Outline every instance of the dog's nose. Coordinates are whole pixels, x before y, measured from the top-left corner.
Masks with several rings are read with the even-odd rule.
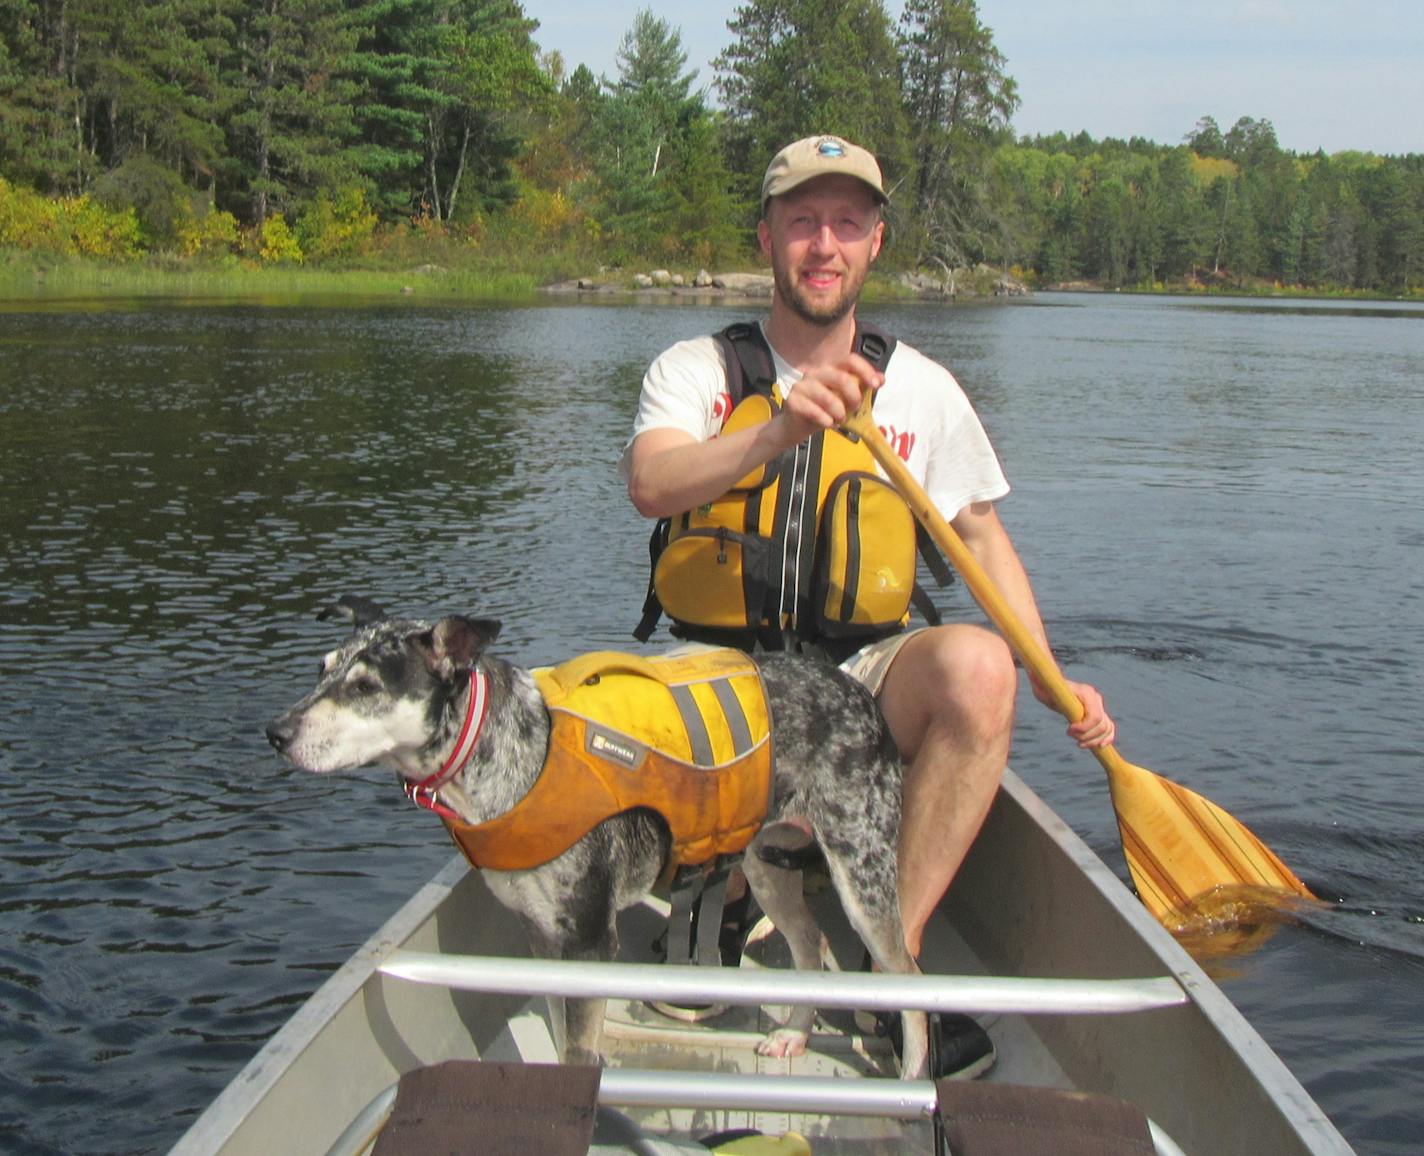
[[[287,719],[277,719],[267,724],[265,731],[266,736],[269,742],[278,753],[285,753],[290,746],[294,739],[294,730]]]

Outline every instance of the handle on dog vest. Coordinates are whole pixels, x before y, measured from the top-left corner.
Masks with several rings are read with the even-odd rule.
[[[650,661],[637,655],[606,651],[589,653],[568,661],[552,669],[540,671],[538,680],[548,699],[550,689],[556,688],[559,697],[564,697],[593,677],[619,673],[628,673],[659,680],[658,670]]]

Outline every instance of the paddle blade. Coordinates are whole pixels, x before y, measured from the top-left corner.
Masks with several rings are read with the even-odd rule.
[[[1122,760],[1111,747],[1097,754],[1106,769],[1128,868],[1143,902],[1167,927],[1188,920],[1190,911],[1207,893],[1224,886],[1239,886],[1296,897],[1314,898],[1310,891],[1278,857],[1241,822],[1215,804],[1176,783]]]

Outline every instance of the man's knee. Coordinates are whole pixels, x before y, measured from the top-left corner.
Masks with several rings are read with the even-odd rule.
[[[897,721],[917,732],[939,723],[985,737],[1011,726],[1018,675],[1010,649],[1000,636],[980,627],[956,624],[922,631],[906,643],[889,670],[881,694],[881,705],[895,730],[900,731]]]
[[[915,657],[919,660],[920,669],[914,673],[922,692],[950,703],[963,702],[1012,700],[1017,687],[1017,673],[1011,651],[1000,635],[979,627],[956,625],[926,630],[914,642],[922,642]]]

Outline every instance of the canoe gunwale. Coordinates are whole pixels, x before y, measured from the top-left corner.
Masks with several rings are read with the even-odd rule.
[[[991,934],[990,924],[1011,917],[1007,909],[1026,879],[1045,884],[1049,892],[1011,915],[1036,921],[1050,954],[1063,952],[1081,966],[1115,975],[1133,966],[1127,957],[1150,957],[1154,965],[1177,979],[1191,999],[1191,1008],[1163,1014],[1172,1034],[1170,1042],[1157,1040],[1157,1053],[1138,1053],[1147,1063],[1117,1066],[1109,1078],[1084,1082],[1090,1089],[1141,1103],[1137,1082],[1177,1088],[1183,1106],[1191,1103],[1191,1069],[1156,1063],[1178,1046],[1189,1056],[1187,1034],[1211,1047],[1196,1058],[1219,1068],[1229,1058],[1256,1087],[1254,1110],[1272,1109],[1284,1124],[1274,1150],[1347,1156],[1354,1151],[1293,1074],[1229,998],[1096,853],[1010,768],[988,819],[943,906],[951,921],[979,922],[981,933]],[[1211,1150],[1210,1144],[1195,1143],[1189,1109],[1164,1105],[1156,1116],[1190,1151]],[[1072,1036],[1081,1021],[1070,1018],[1036,1020],[1039,1033],[1050,1038]],[[1031,946],[1003,970],[1012,975],[1038,970],[1036,950]],[[1101,934],[1112,919],[1125,923],[1132,936]],[[1213,1105],[1215,1115],[1229,1114],[1233,1107],[1219,1101]],[[1034,829],[1048,838],[1032,841]],[[980,910],[971,910],[974,897],[980,900]]]

